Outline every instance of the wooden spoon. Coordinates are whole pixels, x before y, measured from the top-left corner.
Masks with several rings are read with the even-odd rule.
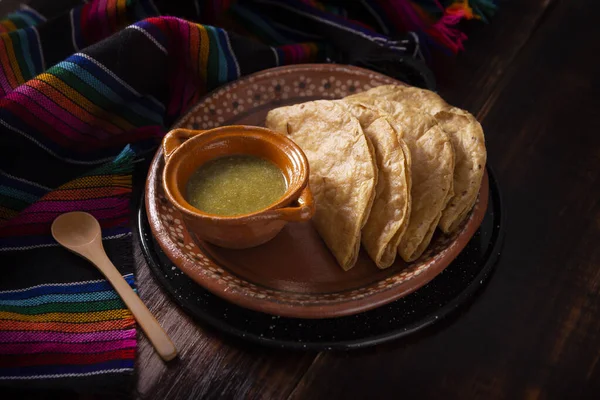
[[[113,286],[132,313],[159,355],[166,361],[172,360],[177,354],[177,350],[168,336],[148,309],[118,271],[107,256],[102,244],[101,228],[96,218],[90,214],[83,212],[70,212],[61,215],[55,219],[51,227],[52,235],[59,244],[93,263],[102,273]]]

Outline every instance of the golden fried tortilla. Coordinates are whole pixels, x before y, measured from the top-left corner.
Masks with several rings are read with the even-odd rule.
[[[473,115],[463,110],[453,107],[436,113],[435,117],[452,141],[456,155],[454,175],[454,195],[444,210],[439,225],[440,229],[446,233],[454,231],[468,215],[476,202],[485,169],[487,155],[483,130],[480,124]]]
[[[410,153],[402,137],[404,132],[397,132],[387,118],[372,108],[368,108],[356,103],[342,101],[338,102],[344,106],[358,119],[365,134],[373,145],[378,169],[378,176],[374,203],[366,223],[362,230],[362,242],[365,249],[377,266],[382,269],[392,265],[396,257],[398,246],[408,226],[411,206],[410,189]]]
[[[374,200],[377,181],[377,169],[370,145],[357,119],[350,114],[345,108],[332,101],[320,100],[271,110],[267,115],[266,127],[287,135],[299,145],[307,156],[310,167],[310,187],[316,203],[316,212],[313,218],[314,225],[342,268],[347,271],[355,265],[358,256],[361,239],[361,230],[366,223]]]
[[[408,107],[401,103],[377,99],[372,97],[365,97],[358,99],[354,97],[345,99],[376,108],[382,112],[391,116],[398,125],[404,127],[404,139],[410,151],[411,157],[411,176],[412,180],[411,195],[411,212],[408,227],[398,247],[398,252],[403,259],[408,262],[414,261],[425,251],[438,224],[443,210],[453,194],[454,151],[450,140],[433,117],[412,107]]]
[[[358,99],[364,96],[371,97],[382,100],[396,101],[401,102],[409,106],[415,107],[425,111],[434,116],[438,112],[446,109],[450,107],[447,102],[434,92],[412,86],[398,85],[381,85],[351,96]]]
[[[400,102],[408,106],[416,107],[434,116],[444,131],[448,134],[455,150],[454,193],[442,215],[439,225],[440,229],[447,233],[455,230],[469,213],[476,201],[485,169],[486,159],[486,152],[484,135],[481,126],[474,116],[466,111],[450,106],[438,95],[431,91],[410,86],[392,85],[383,85],[352,96],[356,100],[368,97]]]

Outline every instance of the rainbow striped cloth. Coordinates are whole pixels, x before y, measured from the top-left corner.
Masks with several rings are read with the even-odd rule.
[[[133,317],[101,274],[87,262],[59,247],[49,234],[52,221],[61,213],[77,210],[91,212],[101,223],[106,252],[134,289],[130,200],[135,162],[151,155],[170,125],[208,91],[248,73],[279,65],[319,61],[353,63],[378,68],[416,85],[432,86],[431,74],[423,62],[424,40],[453,51],[446,41],[457,33],[446,23],[446,35],[437,23],[450,15],[472,17],[482,16],[464,0],[442,5],[437,1],[366,1],[349,3],[294,0],[202,1],[96,0],[83,4],[74,0],[33,1],[0,22],[0,385],[78,388],[86,392],[131,387],[136,351],[136,329]],[[427,6],[435,10],[424,15]]]

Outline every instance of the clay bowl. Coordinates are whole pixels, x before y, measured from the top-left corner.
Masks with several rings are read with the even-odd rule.
[[[308,162],[302,150],[291,140],[268,129],[250,126],[234,125],[202,131],[185,129],[176,129],[169,132],[163,140],[162,144],[165,166],[162,176],[162,181],[166,196],[170,204],[179,211],[188,230],[196,239],[214,244],[224,248],[243,249],[261,245],[274,238],[288,222],[308,221],[314,213],[314,204],[308,184],[309,170]],[[266,208],[251,213],[233,216],[221,216],[206,213],[190,205],[184,197],[185,188],[190,177],[195,170],[206,162],[222,157],[233,155],[251,155],[271,161],[282,171],[287,183],[287,190],[278,200]]]
[[[179,209],[172,206],[166,196],[161,177],[164,166],[162,150],[158,151],[150,167],[145,196],[147,214],[152,232],[161,248],[180,270],[209,291],[237,305],[269,314],[300,318],[326,318],[356,314],[395,301],[424,286],[444,270],[464,248],[481,224],[488,205],[488,179],[486,174],[482,182],[477,203],[462,225],[450,235],[436,232],[429,247],[419,259],[411,263],[406,263],[399,259],[390,267],[380,271],[362,249],[357,262],[351,270],[343,272],[310,221],[286,225],[274,239],[260,246],[239,250],[225,249],[202,240],[189,233]],[[276,107],[318,99],[335,99],[382,84],[404,84],[387,76],[356,67],[329,64],[281,67],[259,72],[222,87],[206,96],[185,116],[178,122],[178,127],[190,129],[209,129],[217,126],[240,124],[262,126],[269,110]]]

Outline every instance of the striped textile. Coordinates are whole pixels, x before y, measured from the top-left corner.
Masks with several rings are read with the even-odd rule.
[[[0,343],[5,343],[0,349],[0,366],[4,374],[0,379],[7,379],[11,376],[23,379],[71,374],[82,376],[99,374],[108,369],[119,371],[132,371],[134,363],[136,340],[135,322],[130,312],[124,309],[118,295],[104,279],[84,282],[56,284],[45,284],[23,289],[0,292]],[[124,277],[130,285],[134,285],[133,274],[128,274]],[[29,375],[22,375],[21,368],[28,368]],[[62,364],[58,369],[56,364]]]
[[[225,1],[95,0],[84,3],[73,0],[36,0],[0,21],[0,277],[0,384],[75,388],[87,392],[131,388],[136,348],[136,326],[131,315],[112,288],[88,262],[60,248],[50,235],[50,224],[61,213],[77,210],[91,213],[100,221],[106,252],[133,288],[131,208],[132,176],[139,161],[151,155],[164,134],[178,117],[210,90],[254,71],[285,64],[321,61],[352,63],[379,69],[413,84],[433,88],[431,73],[422,62],[421,30],[406,33],[407,27],[434,29],[414,22],[421,18],[396,26],[396,12],[402,15],[408,2],[418,10],[433,7],[433,25],[452,12],[457,16],[469,10],[474,19],[478,14],[470,6],[488,1],[441,3],[436,0],[414,2],[400,1],[320,2],[304,0],[253,0]]]

